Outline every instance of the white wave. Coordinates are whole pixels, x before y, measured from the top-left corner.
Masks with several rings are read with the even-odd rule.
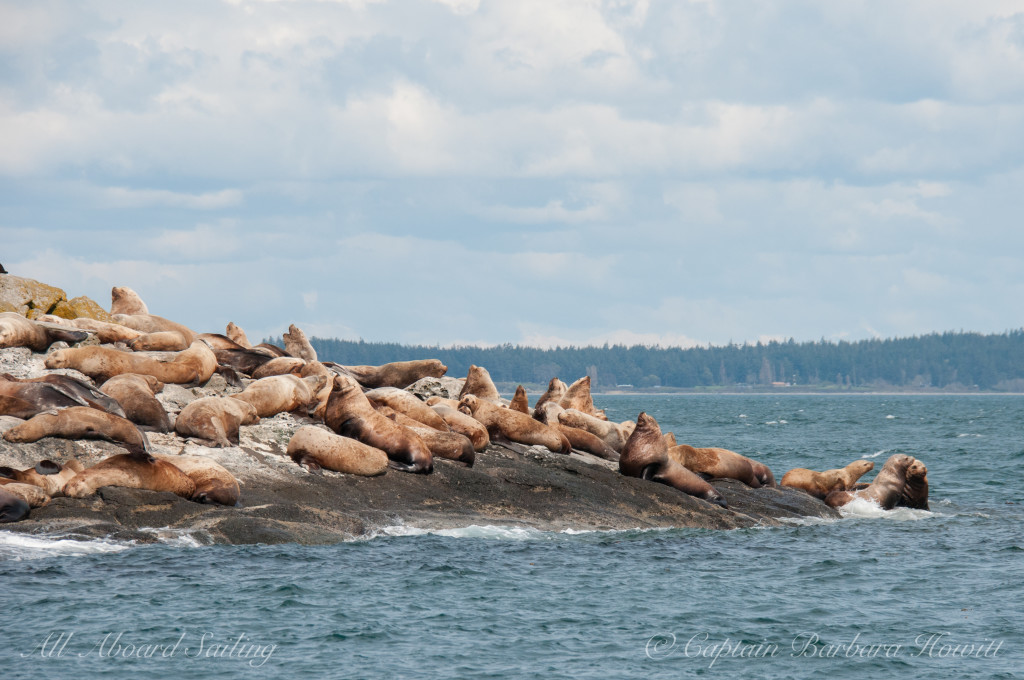
[[[980,434],[966,433],[959,433],[956,438],[981,438],[984,436]]]
[[[393,537],[402,537],[431,535],[458,538],[494,539],[501,540],[548,540],[563,536],[575,536],[589,534],[608,534],[667,531],[672,528],[665,527],[601,530],[567,528],[559,531],[547,531],[530,527],[518,526],[472,525],[464,527],[441,529],[427,529],[403,525],[384,526],[367,535],[356,538],[355,540],[368,540],[382,536]]]
[[[748,417],[746,414],[741,414],[737,417],[744,419]]]
[[[6,532],[0,532],[0,561],[15,561],[72,555],[84,555],[119,552],[132,547],[131,543],[109,541],[104,539],[80,540],[56,537],[36,536]]]
[[[814,517],[782,517],[778,520],[785,524],[797,526],[817,526],[833,524],[841,520],[836,518]]]
[[[895,419],[898,418],[894,415],[893,415],[890,414],[885,416],[886,419]]]
[[[869,454],[864,456],[864,458],[869,459],[876,458],[888,452],[889,451],[883,449],[873,454]]]
[[[177,547],[188,548],[192,548],[201,547],[205,544],[196,538],[197,532],[187,529],[177,529],[169,527],[164,527],[160,528],[143,528],[139,530],[146,533],[153,534],[161,544]]]
[[[846,518],[881,518],[899,521],[914,521],[933,517],[934,513],[929,511],[900,507],[889,510],[884,510],[874,501],[861,498],[854,498],[851,502],[839,508],[840,514]]]

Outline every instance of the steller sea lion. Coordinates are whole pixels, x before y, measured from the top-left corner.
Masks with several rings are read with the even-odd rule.
[[[150,458],[150,449],[148,440],[143,432],[133,423],[125,418],[89,407],[75,406],[56,411],[44,412],[3,433],[4,440],[14,443],[31,443],[50,436],[68,439],[101,439],[111,441],[125,447],[132,455],[145,459]]]
[[[713,478],[725,478],[737,480],[752,488],[760,488],[761,484],[755,475],[749,460],[737,453],[721,448],[697,448],[684,444],[669,448],[668,453],[669,457],[693,472]]]
[[[727,508],[725,498],[708,483],[697,475],[668,456],[668,449],[656,420],[642,411],[638,416],[636,427],[629,437],[622,451],[619,461],[620,473],[624,475],[662,483],[673,487],[687,494]]]
[[[892,510],[900,500],[907,482],[907,471],[915,461],[913,457],[903,454],[895,454],[888,459],[874,480],[864,489],[853,491],[838,489],[834,490],[826,496],[825,501],[830,507],[840,507],[847,504],[856,498],[859,498],[875,502],[884,510]]]
[[[497,405],[486,399],[473,394],[467,394],[460,399],[459,411],[472,416],[486,427],[491,438],[500,436],[510,441],[528,445],[541,445],[556,453],[569,453],[572,445],[559,431],[535,420],[526,414]]]
[[[420,425],[425,425],[442,432],[448,432],[449,428],[446,422],[429,406],[413,394],[405,390],[392,387],[372,389],[364,394],[375,407],[385,405],[419,422]]]
[[[290,324],[288,332],[283,334],[283,339],[285,343],[285,351],[291,356],[302,359],[307,362],[313,361],[317,361],[317,353],[307,338],[303,331],[293,324]]]
[[[547,391],[539,397],[534,406],[535,411],[544,404],[550,402],[559,403],[569,387],[562,381],[556,377],[549,382]]]
[[[219,365],[229,367],[240,373],[250,376],[259,368],[275,358],[267,353],[253,349],[215,349],[214,353]]]
[[[0,416],[6,416],[21,419],[28,419],[52,407],[42,409],[33,402],[23,398],[4,394],[0,394]]]
[[[342,371],[353,378],[363,386],[370,389],[382,387],[391,387],[404,388],[425,377],[441,378],[447,371],[447,367],[436,359],[396,362],[390,363],[378,366],[339,366]]]
[[[171,428],[170,419],[162,403],[154,395],[163,389],[164,384],[152,376],[126,373],[112,377],[101,385],[101,391],[117,401],[124,411],[126,417],[140,427],[149,428],[158,432],[169,432]]]
[[[299,375],[306,364],[305,360],[292,357],[276,357],[262,364],[251,373],[252,377],[257,380],[268,377],[288,374]]]
[[[897,505],[914,509],[929,510],[928,493],[927,466],[919,460],[915,459],[913,463],[907,468],[905,485]]]
[[[444,403],[436,403],[430,407],[442,418],[451,431],[455,432],[467,437],[471,442],[475,451],[480,452],[484,450],[491,441],[486,427],[474,418]]]
[[[334,387],[328,400],[324,418],[325,424],[338,434],[356,439],[386,452],[392,467],[408,472],[429,474],[433,471],[432,456],[429,448],[419,436],[377,412],[363,393],[359,383],[355,379],[345,376],[334,376]]]
[[[71,460],[62,465],[50,460],[38,461],[35,467],[24,470],[18,470],[8,467],[0,467],[0,477],[24,484],[29,484],[39,487],[49,496],[56,496],[60,494],[65,484],[76,474],[84,469],[81,463],[76,460]]]
[[[0,316],[0,348],[17,347],[26,347],[35,352],[45,352],[53,342],[62,341],[72,344],[81,342],[89,337],[87,332],[55,324],[47,324],[34,321],[13,312],[2,312]]]
[[[565,393],[559,401],[560,405],[567,410],[574,409],[582,412],[602,420],[608,420],[603,410],[596,409],[593,403],[591,392],[591,380],[590,376],[585,376],[576,381],[568,387]]]
[[[501,399],[500,394],[495,386],[487,369],[476,365],[470,365],[466,380],[459,395],[459,400],[468,395],[473,395],[494,403],[501,403]]]
[[[323,420],[326,409],[326,405],[334,384],[333,378],[335,374],[331,371],[319,361],[306,362],[308,363],[302,369],[299,374],[301,378],[307,378],[315,376],[319,376],[323,378],[321,386],[314,390],[313,401],[310,405],[311,409],[309,415],[321,421]]]
[[[207,333],[201,333],[196,336],[196,340],[202,340],[216,352],[218,350],[244,350],[252,348],[243,347],[226,336],[221,334]]]
[[[127,373],[150,375],[162,382],[179,384],[206,383],[217,369],[217,359],[212,350],[202,341],[192,343],[187,350],[176,353],[171,361],[161,361],[145,355],[98,346],[62,349],[50,353],[45,360],[45,366],[50,369],[63,368],[73,368],[95,379],[104,381],[116,375]]]
[[[139,331],[145,334],[149,334],[167,331],[174,331],[181,334],[187,345],[191,345],[195,340],[197,334],[186,326],[162,317],[150,314],[116,314],[111,316],[111,321]]]
[[[255,407],[247,402],[229,397],[210,396],[194,400],[184,407],[177,417],[174,430],[183,437],[189,437],[197,440],[205,445],[213,447],[230,447],[239,445],[239,426],[259,423],[259,418]]]
[[[518,411],[528,415],[532,415],[529,407],[528,398],[525,389],[522,385],[518,385],[514,396],[509,406],[510,409]]]
[[[148,308],[139,295],[133,289],[126,287],[113,287],[111,291],[111,303],[110,314],[145,315],[149,314]]]
[[[328,381],[327,377],[316,375],[304,378],[289,374],[266,377],[253,381],[241,392],[228,397],[252,404],[260,418],[270,417],[283,412],[298,412],[307,413],[316,395]]]
[[[244,330],[234,323],[233,322],[229,322],[226,327],[226,333],[227,337],[245,349],[252,349],[252,345],[248,339]]]
[[[17,378],[9,374],[3,374],[0,378],[0,382],[28,384],[45,384],[56,390],[73,402],[59,405],[54,400],[53,407],[58,408],[75,405],[87,406],[108,412],[125,418],[125,414],[119,403],[111,397],[93,386],[71,376],[59,374],[47,374],[40,377],[29,379]],[[0,391],[14,393],[17,388],[0,386]]]
[[[128,343],[145,334],[144,333],[119,324],[96,320],[86,317],[80,317],[69,320],[51,315],[43,315],[38,320],[64,325],[80,330],[86,331],[94,335],[100,344]]]
[[[431,451],[432,456],[465,463],[468,467],[472,467],[475,461],[475,452],[472,442],[464,435],[449,430],[441,431],[426,425],[402,413],[396,411],[387,406],[376,406],[379,412],[419,436]]]
[[[183,334],[177,331],[161,331],[157,332],[144,333],[129,342],[128,345],[133,351],[182,351],[188,348],[189,344]]]
[[[288,444],[287,453],[298,464],[312,471],[322,468],[339,472],[364,476],[375,476],[385,474],[389,464],[388,455],[382,450],[351,438],[339,435],[317,426],[307,425],[297,429]]]
[[[65,485],[63,492],[66,497],[81,498],[91,495],[102,486],[112,486],[170,492],[185,498],[192,498],[197,487],[190,477],[172,463],[154,458],[148,462],[129,455],[119,454],[107,458],[95,465],[80,472]]]
[[[588,431],[568,426],[556,421],[552,426],[565,436],[573,449],[583,451],[600,458],[614,462],[619,460],[620,454],[607,445],[603,440]]]
[[[823,500],[834,490],[845,491],[853,489],[858,479],[874,467],[874,463],[866,460],[857,460],[842,468],[827,470],[820,472],[802,468],[796,468],[789,471],[782,478],[781,485],[802,490],[814,496]]]
[[[47,494],[45,490],[33,484],[23,483],[5,479],[0,479],[0,488],[5,492],[13,494],[21,498],[29,504],[30,508],[36,508],[45,506],[50,502],[51,496]]]
[[[13,493],[4,490],[3,486],[0,486],[0,523],[10,523],[20,521],[27,518],[30,512],[30,506],[24,499]]]
[[[673,447],[679,445],[673,432],[665,432],[663,436],[669,449]]]
[[[208,503],[232,506],[237,505],[240,497],[240,490],[238,482],[230,472],[218,463],[208,457],[192,455],[156,455],[156,459],[171,463],[189,477],[195,485],[195,490],[189,499],[202,503]]]
[[[611,448],[617,452],[621,452],[629,436],[629,432],[623,425],[600,419],[596,417],[573,409],[560,412],[557,417],[560,423],[588,431],[600,438]]]

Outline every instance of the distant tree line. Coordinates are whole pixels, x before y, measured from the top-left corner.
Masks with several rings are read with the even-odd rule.
[[[999,334],[950,332],[895,339],[854,341],[776,342],[683,349],[642,346],[563,347],[544,349],[507,344],[494,347],[457,346],[443,347],[316,338],[310,340],[321,359],[349,365],[374,365],[411,359],[438,358],[448,366],[448,376],[464,377],[472,363],[486,367],[496,382],[545,384],[555,375],[568,382],[589,374],[598,390],[627,385],[638,387],[728,387],[785,384],[810,386],[932,388],[957,388],[1018,391],[1024,389],[1024,328]]]

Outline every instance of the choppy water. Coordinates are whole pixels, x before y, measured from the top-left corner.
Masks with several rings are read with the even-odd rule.
[[[1024,396],[688,396],[608,397],[597,399],[614,420],[633,418],[644,409],[686,443],[724,446],[761,458],[780,476],[791,467],[829,468],[863,457],[876,459],[876,470],[892,453],[910,453],[928,464],[933,511],[882,511],[863,504],[838,521],[802,521],[787,527],[730,531],[674,530],[551,534],[523,528],[472,527],[430,534],[397,526],[374,538],[333,546],[200,547],[185,536],[154,546],[28,538],[0,532],[3,677],[205,678],[527,678],[815,677],[1012,678],[1024,672]]]

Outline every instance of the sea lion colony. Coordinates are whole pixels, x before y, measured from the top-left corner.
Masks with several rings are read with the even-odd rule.
[[[167,491],[200,502],[236,505],[241,491],[230,471],[206,456],[153,454],[145,432],[173,432],[182,445],[191,440],[208,447],[237,447],[241,428],[282,412],[296,413],[310,422],[293,433],[286,450],[293,463],[315,473],[321,469],[372,477],[392,470],[431,474],[436,457],[471,466],[491,439],[544,447],[555,453],[582,452],[617,463],[621,474],[661,483],[722,507],[727,502],[706,480],[733,478],[752,488],[776,486],[773,475],[765,464],[722,448],[700,448],[677,443],[674,433],[663,433],[654,417],[641,412],[635,422],[614,423],[593,403],[589,376],[568,385],[555,377],[532,409],[521,385],[512,401],[502,399],[485,367],[471,366],[456,400],[436,396],[423,400],[405,389],[422,378],[440,378],[448,369],[438,360],[405,361],[378,366],[346,366],[320,361],[304,333],[293,324],[283,337],[285,348],[265,344],[251,345],[242,329],[229,322],[225,334],[201,333],[153,314],[133,290],[119,286],[112,290],[111,321],[38,316],[34,321],[14,313],[0,313],[0,347],[23,347],[45,355],[46,374],[29,380],[0,374],[0,416],[7,416],[3,438],[11,443],[32,442],[48,437],[106,439],[127,450],[86,468],[76,459],[61,464],[45,459],[26,471],[0,467],[0,522],[18,521],[55,496],[84,497],[107,485]],[[900,505],[928,509],[925,464],[907,455],[894,455],[871,485],[856,482],[874,464],[858,460],[843,468],[819,472],[799,468],[787,472],[780,484],[808,492],[835,508],[862,497],[889,509]],[[156,397],[166,384],[207,385],[215,374],[236,391],[194,400],[176,413],[168,412]],[[80,372],[87,380],[56,372],[63,368]]]

